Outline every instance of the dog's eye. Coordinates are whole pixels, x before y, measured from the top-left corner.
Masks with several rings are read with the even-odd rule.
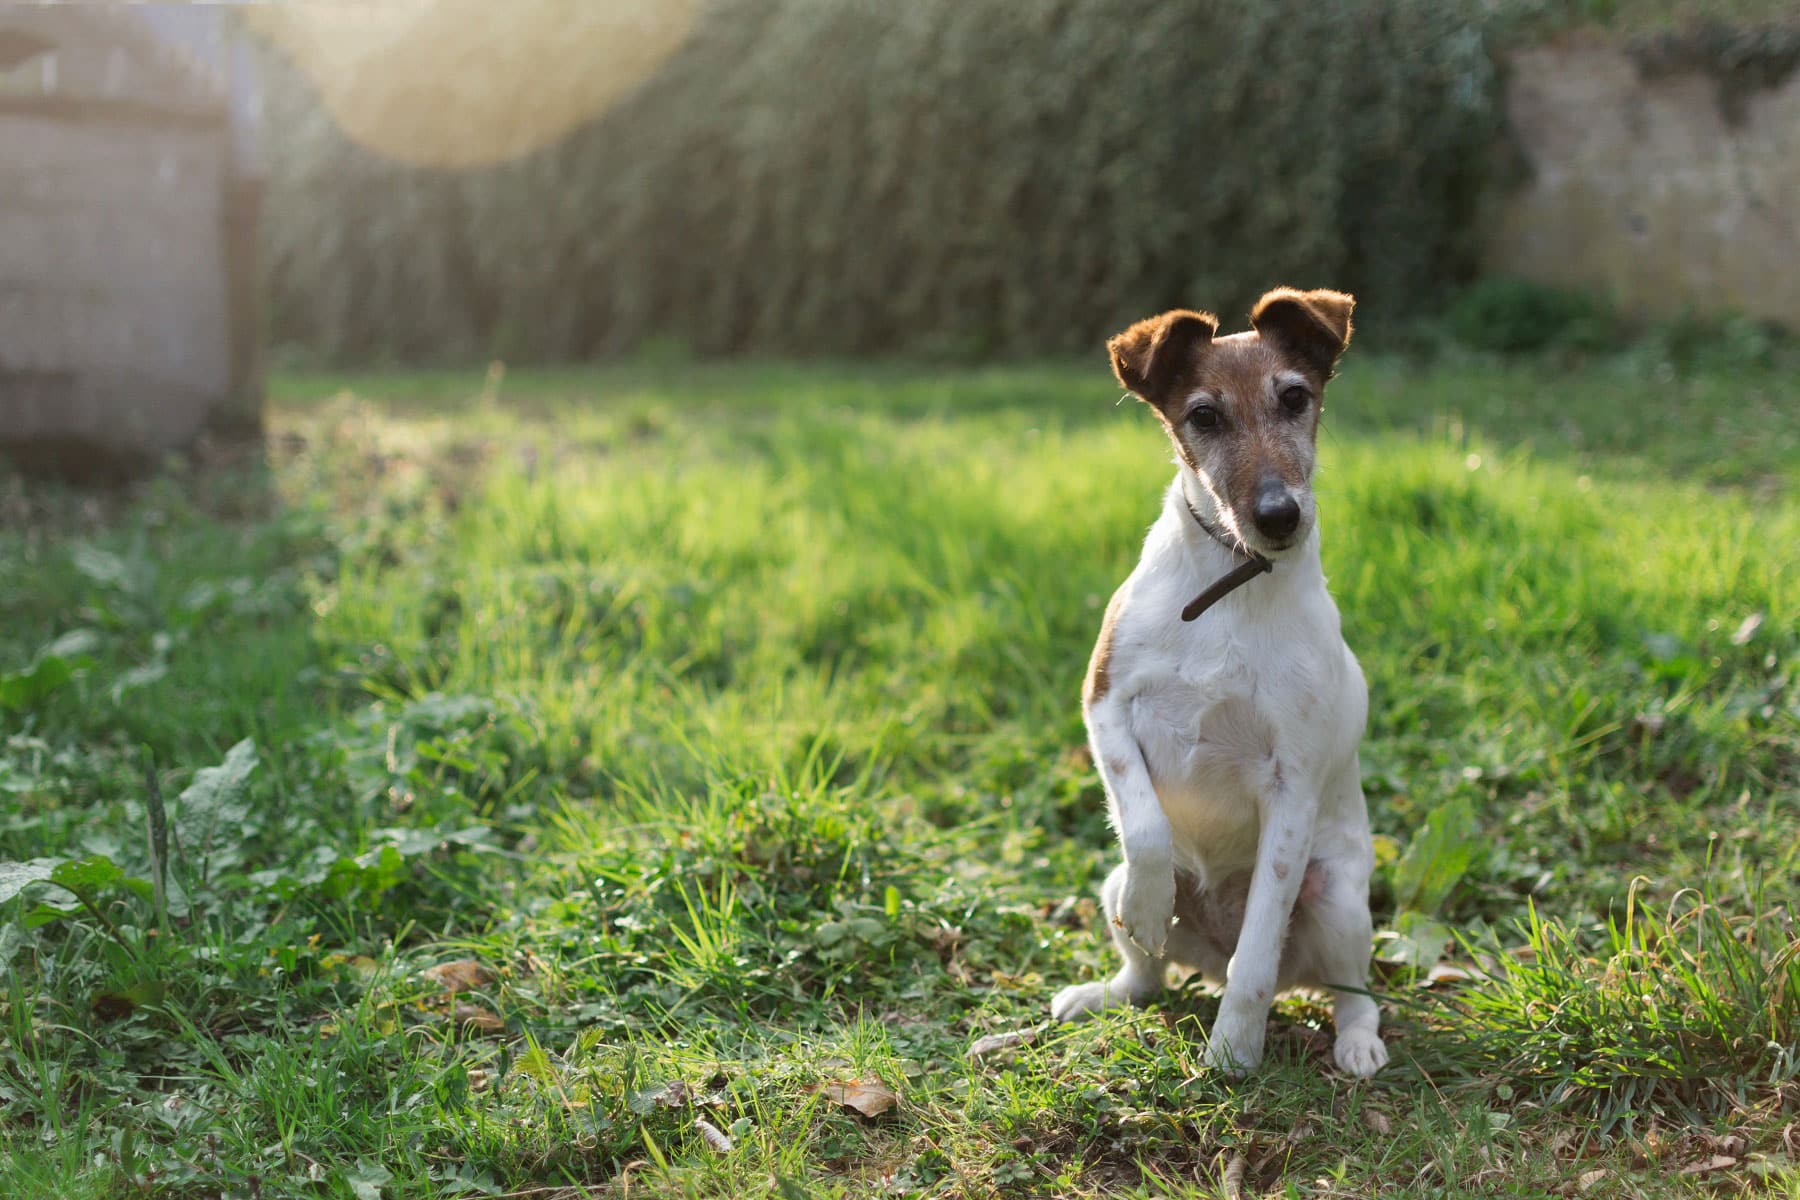
[[[1217,409],[1209,405],[1199,405],[1189,412],[1188,419],[1189,423],[1199,430],[1216,430],[1222,426],[1222,417]]]
[[[1289,386],[1281,391],[1279,398],[1282,408],[1291,415],[1298,415],[1305,412],[1311,400],[1309,391],[1303,386],[1297,384]]]

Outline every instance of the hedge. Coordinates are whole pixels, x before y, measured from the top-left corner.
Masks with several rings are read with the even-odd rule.
[[[336,130],[297,71],[272,64],[272,180],[266,234],[275,339],[329,357],[576,359],[673,341],[700,353],[1016,355],[1086,350],[1133,318],[1175,304],[1215,308],[1235,323],[1260,289],[1279,283],[1352,289],[1374,315],[1429,311],[1472,273],[1478,212],[1502,122],[1482,0],[1166,0],[713,0],[690,41],[644,87],[558,145],[520,161],[463,173],[406,168],[359,149]]]

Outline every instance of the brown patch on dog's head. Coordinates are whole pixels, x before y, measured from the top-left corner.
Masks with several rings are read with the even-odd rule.
[[[1163,397],[1179,384],[1199,352],[1209,346],[1218,327],[1217,319],[1211,313],[1175,310],[1136,323],[1106,342],[1115,374],[1126,388],[1154,406],[1161,407]]]
[[[1352,332],[1353,297],[1344,293],[1323,289],[1303,292],[1283,287],[1266,292],[1251,310],[1251,324],[1263,339],[1306,361],[1329,378],[1339,357],[1348,346]]]
[[[1314,510],[1310,487],[1316,433],[1325,387],[1350,337],[1354,300],[1343,292],[1279,288],[1266,293],[1251,310],[1252,331],[1217,337],[1217,321],[1208,314],[1181,309],[1139,322],[1107,342],[1118,380],[1157,411],[1182,461],[1209,492],[1230,532],[1262,553],[1276,553],[1299,542],[1309,530]]]

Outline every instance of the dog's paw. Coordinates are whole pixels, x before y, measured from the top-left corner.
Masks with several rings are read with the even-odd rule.
[[[1261,1064],[1266,1018],[1253,1022],[1231,1021],[1222,1014],[1210,1033],[1203,1063],[1208,1068],[1221,1071],[1234,1078],[1240,1078]]]
[[[1162,958],[1173,918],[1174,902],[1174,881],[1172,868],[1164,867],[1158,869],[1146,867],[1128,872],[1122,891],[1118,910],[1112,917],[1113,924],[1137,947],[1152,958]]]
[[[1058,991],[1051,1001],[1051,1017],[1056,1022],[1071,1022],[1083,1019],[1108,1006],[1107,999],[1108,985],[1102,981],[1068,986]]]
[[[1359,1078],[1369,1078],[1388,1062],[1388,1052],[1378,1033],[1367,1029],[1353,1029],[1340,1034],[1335,1043],[1334,1057],[1337,1067],[1346,1074]]]
[[[1067,986],[1055,994],[1051,1006],[1052,1019],[1058,1022],[1076,1021],[1105,1009],[1142,1004],[1155,995],[1162,985],[1157,972],[1143,970],[1127,965],[1108,981]]]

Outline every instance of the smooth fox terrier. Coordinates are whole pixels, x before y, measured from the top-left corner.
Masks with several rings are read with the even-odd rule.
[[[1124,857],[1101,888],[1104,912],[1124,964],[1110,980],[1067,986],[1053,998],[1052,1015],[1065,1022],[1113,1005],[1144,1002],[1163,986],[1166,965],[1178,963],[1224,986],[1204,1061],[1238,1073],[1260,1064],[1270,1003],[1278,991],[1309,984],[1334,991],[1336,1065],[1352,1076],[1369,1077],[1387,1061],[1376,1003],[1366,990],[1373,933],[1367,898],[1374,857],[1357,757],[1367,711],[1367,689],[1323,577],[1310,481],[1324,388],[1351,336],[1352,296],[1333,291],[1280,288],[1264,294],[1250,313],[1251,331],[1219,337],[1213,315],[1179,309],[1139,322],[1107,342],[1116,377],[1156,412],[1174,445],[1178,469],[1135,568],[1110,601],[1083,689],[1084,718]]]

